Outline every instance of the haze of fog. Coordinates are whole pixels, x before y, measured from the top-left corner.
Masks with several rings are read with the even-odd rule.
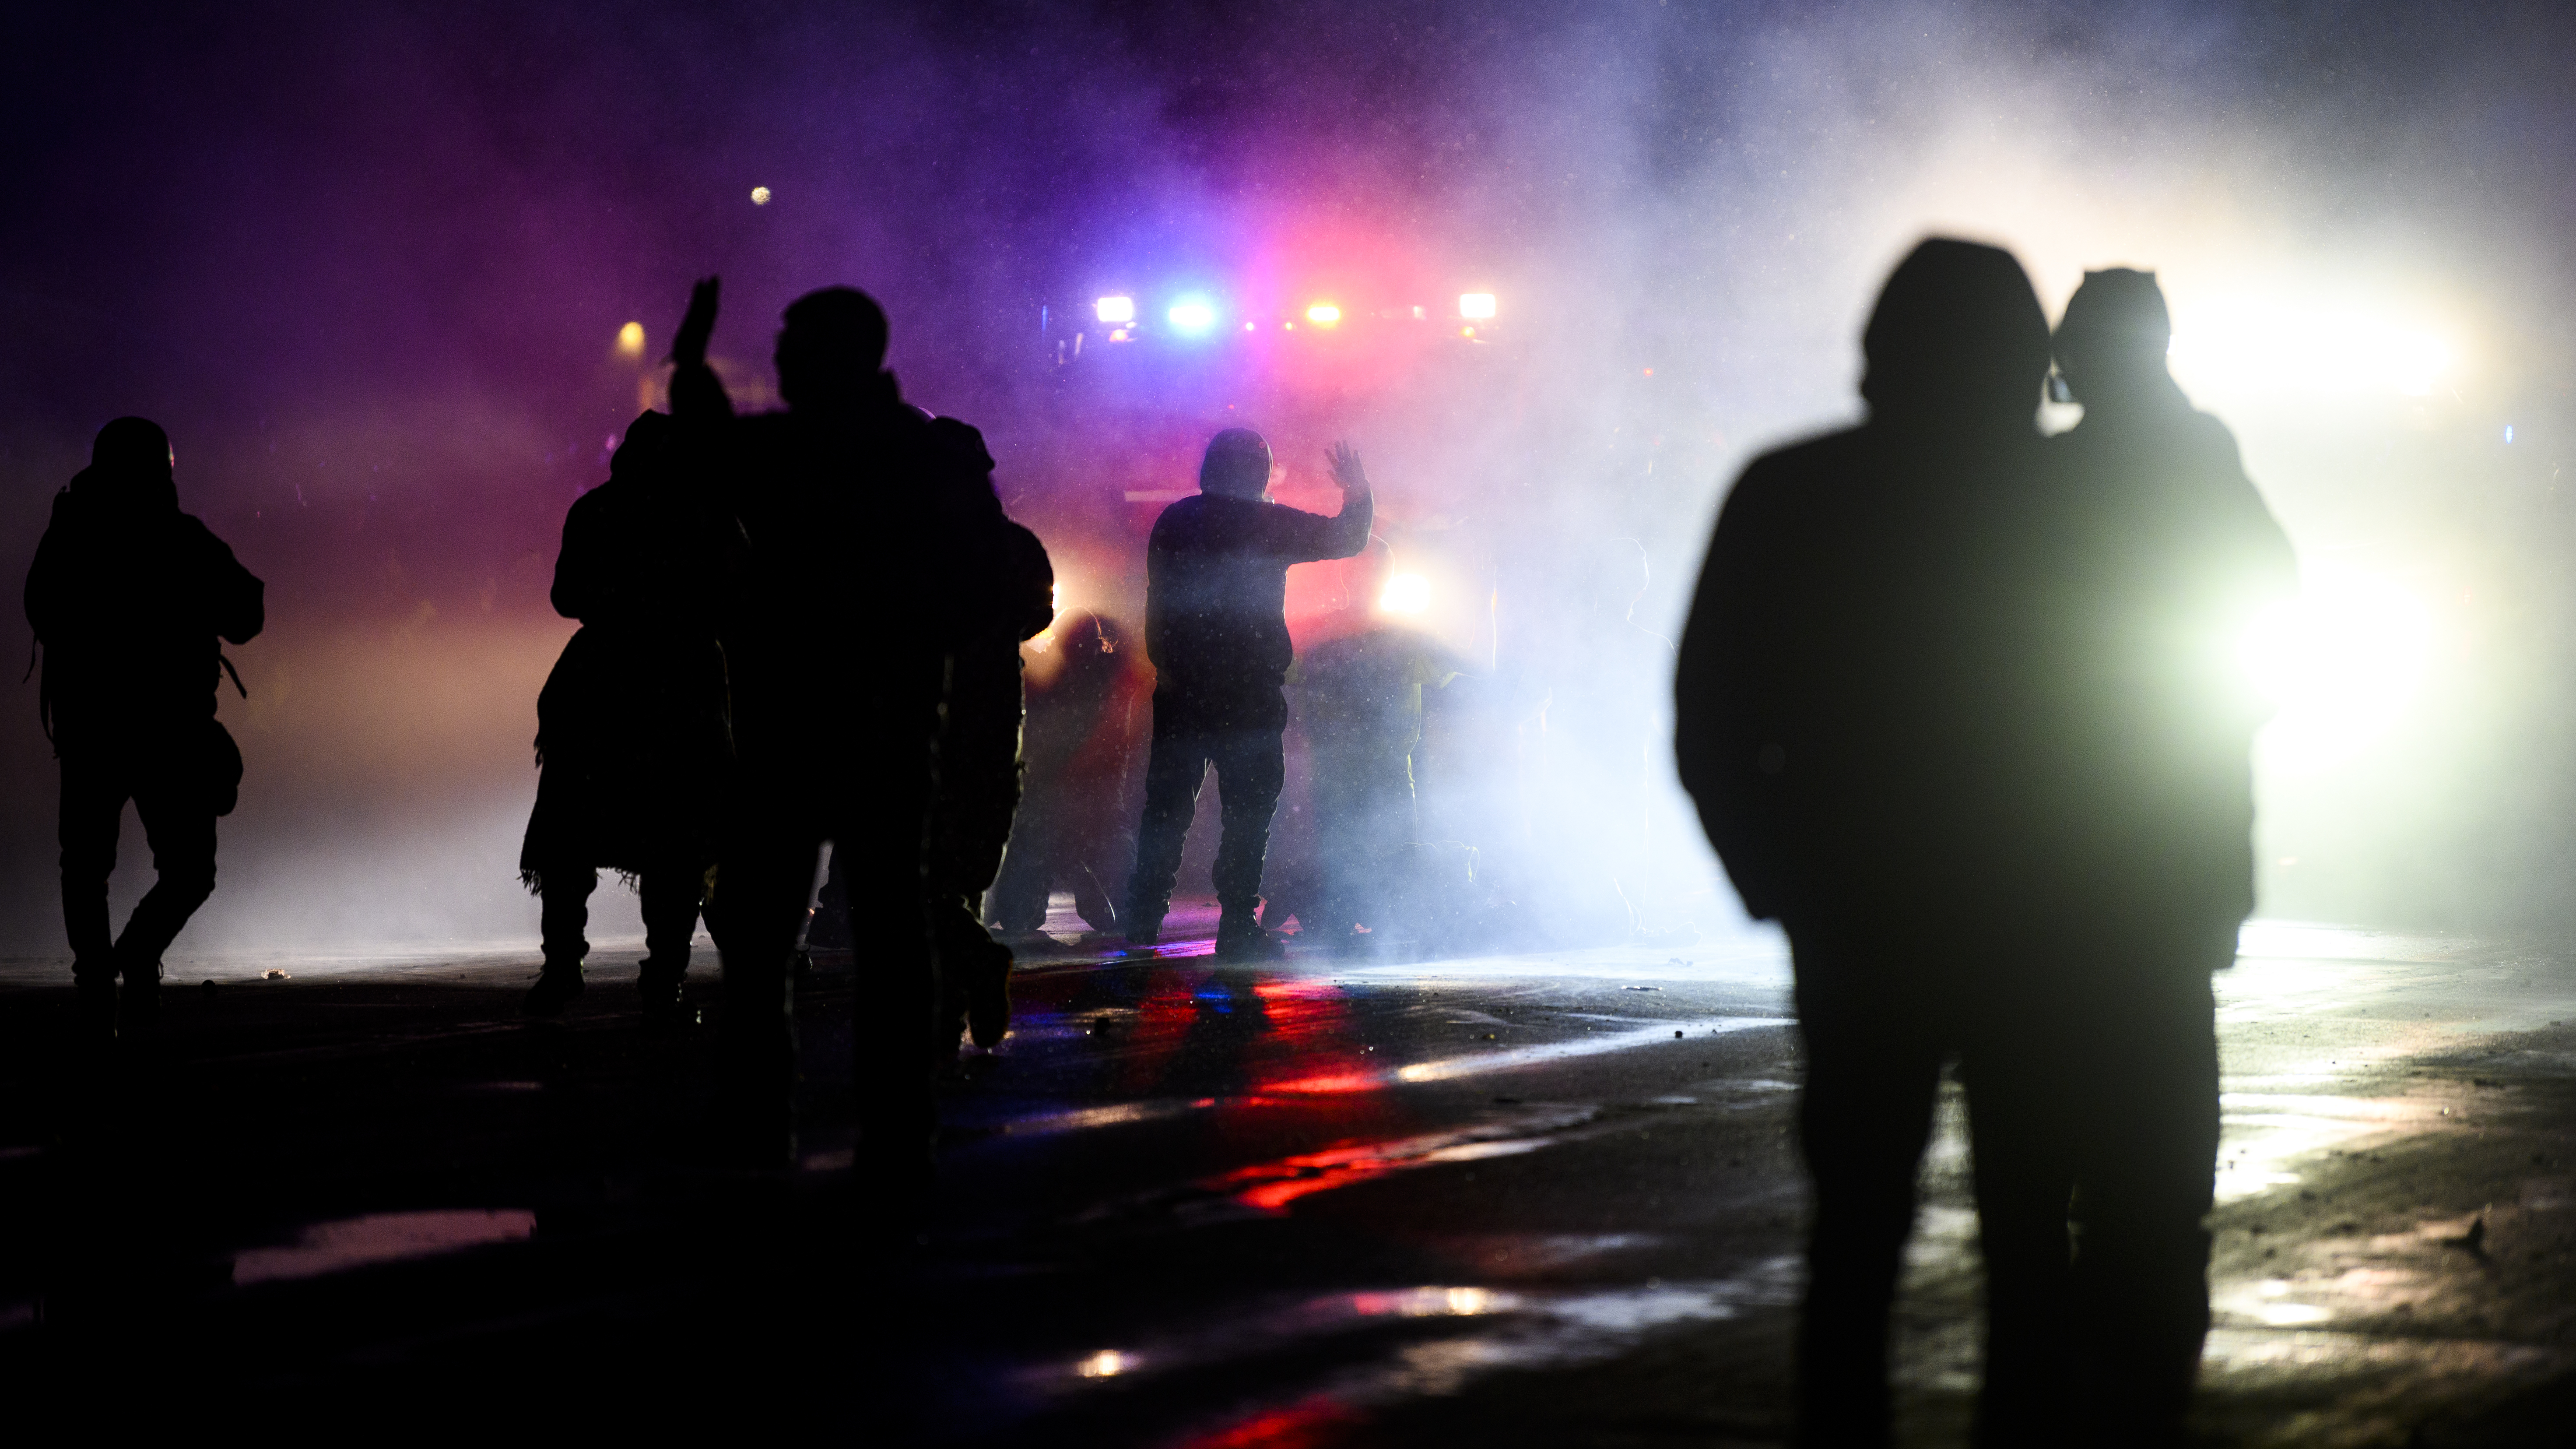
[[[639,404],[693,276],[727,279],[717,350],[734,377],[757,381],[784,302],[833,281],[872,289],[895,317],[892,362],[914,400],[984,427],[1012,510],[1046,536],[1081,604],[1137,615],[1141,545],[1116,520],[1120,491],[1190,487],[1181,444],[1231,420],[1203,388],[1114,435],[1063,404],[1039,314],[1100,289],[1345,287],[1448,301],[1470,283],[1497,293],[1509,324],[1479,367],[1353,378],[1320,393],[1247,392],[1291,468],[1281,496],[1328,505],[1319,452],[1336,435],[1364,450],[1397,555],[1470,558],[1432,622],[1453,645],[1556,702],[1658,698],[1654,651],[1581,651],[1566,625],[1635,591],[1638,629],[1675,634],[1719,496],[1751,452],[1855,416],[1859,325],[1887,267],[1922,234],[1947,231],[2014,247],[2053,311],[2091,266],[2156,267],[2174,304],[2178,378],[2232,427],[2324,602],[2287,651],[2303,691],[2261,760],[2264,913],[2382,924],[2496,928],[2560,923],[2570,864],[2568,501],[2571,102],[2558,68],[2576,25],[2549,7],[2112,6],[1705,7],[1649,4],[1027,7],[980,13],[647,7],[79,8],[23,22],[6,67],[0,234],[0,558],[19,570],[101,421],[140,412],[169,426],[183,499],[271,583],[268,633],[234,654],[250,696],[221,702],[249,768],[216,890],[180,953],[534,943],[537,908],[515,883],[537,689],[571,627],[544,599],[562,518]],[[1659,750],[1580,761],[1536,802],[1498,762],[1485,811],[1525,838],[1646,840],[1641,924],[1680,940],[1742,927]],[[29,682],[0,720],[0,953],[58,955],[50,757]],[[140,892],[143,845],[129,818],[117,908]],[[628,321],[647,329],[642,362],[617,349]]]

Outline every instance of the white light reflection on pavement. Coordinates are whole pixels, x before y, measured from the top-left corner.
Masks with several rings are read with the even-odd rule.
[[[304,1230],[293,1245],[245,1249],[233,1255],[232,1276],[236,1287],[312,1277],[356,1268],[439,1255],[475,1247],[526,1240],[535,1232],[535,1213],[524,1209],[486,1210],[477,1209],[383,1213],[318,1224]]]

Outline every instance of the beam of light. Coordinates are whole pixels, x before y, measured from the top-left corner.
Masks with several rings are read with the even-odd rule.
[[[2435,629],[2431,612],[2416,595],[2389,579],[2330,568],[2311,569],[2298,600],[2272,607],[2253,620],[2238,645],[2238,663],[2257,692],[2278,705],[2278,713],[2264,731],[2260,747],[2268,763],[2310,771],[2347,760],[2381,736],[2404,715],[2420,689],[2433,651]]]
[[[1217,319],[1216,307],[1204,297],[1190,296],[1177,301],[1168,309],[1167,319],[1176,330],[1186,335],[1202,335],[1213,327]]]
[[[1495,317],[1497,304],[1495,295],[1490,293],[1467,293],[1460,296],[1458,302],[1459,317],[1471,320],[1487,320]]]
[[[755,206],[766,206],[772,198],[772,191],[764,185],[752,188],[750,192],[750,199]]]
[[[2291,392],[2330,395],[2431,396],[2460,361],[2453,344],[2436,332],[2411,321],[2336,302],[2308,302],[2249,299],[2216,299],[2178,318],[2169,354],[2178,377],[2192,390],[2228,394]]]
[[[1378,601],[1378,607],[1383,612],[1395,614],[1420,614],[1429,607],[1431,590],[1427,579],[1418,574],[1396,573],[1388,578]]]
[[[1310,322],[1327,327],[1337,324],[1341,319],[1342,313],[1338,306],[1328,302],[1318,302],[1308,308],[1305,315]]]
[[[640,321],[629,321],[618,331],[616,343],[617,350],[621,355],[631,358],[642,358],[646,345],[646,332]]]
[[[1133,321],[1136,315],[1134,299],[1122,295],[1100,296],[1095,303],[1095,314],[1098,321],[1108,324],[1125,324]]]

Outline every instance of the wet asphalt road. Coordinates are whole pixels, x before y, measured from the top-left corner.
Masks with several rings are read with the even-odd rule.
[[[860,1239],[846,1095],[848,1013],[866,1002],[838,962],[809,991],[806,1168],[767,1178],[709,1170],[698,1150],[707,1031],[659,1040],[635,1031],[615,967],[559,1026],[512,1019],[525,960],[298,963],[291,982],[256,981],[261,962],[205,965],[216,987],[183,995],[149,1082],[80,1079],[52,1055],[47,1024],[65,1003],[40,962],[7,971],[0,1113],[0,1368],[16,1385],[58,1386],[147,1336],[163,1375],[294,1403],[395,1394],[461,1409],[561,1378],[663,1419],[747,1405],[883,1442],[1184,1444],[1781,1444],[1803,1194],[1788,1128],[1798,1066],[1780,950],[1760,935],[1715,945],[1541,953],[1419,965],[1308,961],[1219,969],[1190,942],[1141,961],[1046,950],[1019,977],[1017,1027],[996,1053],[969,1053],[942,1095],[947,1144],[926,1234],[891,1265]],[[2512,944],[2258,925],[2221,989],[2227,1113],[2212,1335],[2200,1413],[2210,1444],[2564,1444],[2576,1346],[2576,979],[2568,953]],[[1975,1367],[1973,1224],[1956,1099],[1946,1107],[1899,1320],[1905,1442],[1961,1443]]]

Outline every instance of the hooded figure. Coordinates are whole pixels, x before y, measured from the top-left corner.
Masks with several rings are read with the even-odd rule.
[[[178,509],[171,445],[160,426],[128,416],[108,423],[96,437],[92,462],[59,494],[27,580],[24,607],[45,656],[39,707],[62,765],[60,835],[63,903],[86,1032],[98,1039],[118,1030],[117,978],[124,978],[123,1027],[145,1029],[156,1016],[162,954],[215,884],[215,820],[233,808],[242,772],[241,756],[213,713],[223,663],[220,641],[245,644],[264,626],[264,586],[202,522]],[[107,897],[124,803],[133,800],[154,854],[157,881],[111,943]]]
[[[551,1014],[582,989],[586,903],[604,866],[635,882],[642,896],[649,951],[638,977],[644,1012],[654,1022],[677,1019],[687,962],[729,796],[733,757],[725,660],[715,632],[720,609],[739,582],[746,552],[741,529],[688,474],[678,425],[666,414],[647,412],[635,419],[611,461],[611,479],[578,499],[568,513],[550,599],[559,614],[581,621],[538,698],[540,783],[520,859],[522,881],[543,898],[545,968],[527,1003],[534,1014]]]
[[[2204,692],[2223,727],[2183,719],[2185,691],[2133,692],[2172,663],[2156,646],[2159,622],[2191,610],[2165,542],[2138,529],[2201,514],[2124,496],[2139,471],[2070,476],[2075,447],[2042,445],[2033,420],[2051,349],[2044,316],[2017,262],[1991,247],[1932,239],[1891,275],[1865,334],[1867,422],[1754,460],[1724,502],[1682,645],[1675,690],[1680,774],[1749,912],[1786,927],[1807,1067],[1798,1120],[1816,1199],[1799,1340],[1801,1443],[1863,1446],[1887,1442],[1887,1312],[1914,1212],[1914,1185],[1945,1063],[1955,1061],[1968,1098],[1990,1315],[1979,1444],[2177,1443],[2206,1321],[2205,1234],[2218,1120],[2209,974],[2233,947],[2200,909],[2160,913],[2130,906],[2200,895],[2208,875],[2137,809],[2157,763],[2193,757],[2211,727],[2243,746],[2243,713]],[[2243,865],[2240,834],[2217,872]]]

